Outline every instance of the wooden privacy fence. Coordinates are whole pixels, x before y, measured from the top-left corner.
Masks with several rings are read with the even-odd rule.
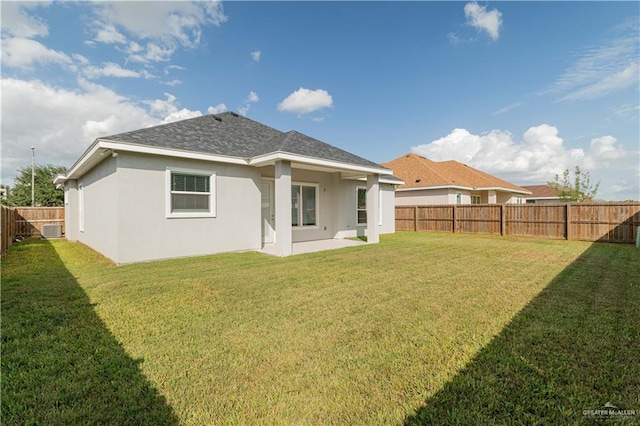
[[[16,236],[26,236],[40,235],[42,231],[42,226],[48,224],[60,224],[62,228],[62,232],[65,233],[65,214],[64,207],[15,207],[16,217]]]
[[[8,249],[12,244],[12,243],[15,238],[15,209],[7,207],[2,205],[0,208],[0,257],[4,257],[6,254]]]
[[[63,234],[65,231],[65,216],[64,207],[14,207],[0,206],[0,255],[4,257],[8,249],[12,244],[16,237],[27,237],[41,234],[43,225],[50,224],[61,224]]]
[[[517,236],[530,236],[543,238],[626,243],[633,243],[636,238],[636,232],[640,224],[640,203],[567,203],[569,204],[474,205],[396,206],[395,211],[395,220],[396,230],[474,233]]]

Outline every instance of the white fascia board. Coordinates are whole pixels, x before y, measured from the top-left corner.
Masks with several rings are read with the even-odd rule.
[[[396,179],[390,178],[384,176],[380,176],[379,181],[379,183],[391,184],[396,185],[400,185],[404,184],[404,181]],[[366,177],[361,177],[347,178],[343,177],[343,179],[349,179],[361,181],[366,182]]]
[[[78,160],[67,173],[62,182],[68,179],[74,179],[79,177],[85,173],[107,157],[104,156],[106,150],[116,153],[121,152],[127,152],[183,158],[235,164],[248,165],[248,161],[244,158],[224,156],[212,154],[194,152],[156,147],[111,141],[103,139],[97,139]]]
[[[492,190],[506,192],[514,193],[527,194],[531,194],[531,192],[526,190],[521,190],[509,188],[499,187],[477,187],[479,188],[475,188],[475,190]]]
[[[393,174],[392,170],[384,168],[379,168],[357,165],[330,160],[328,160],[283,152],[276,152],[254,157],[249,160],[249,165],[256,166],[261,166],[273,163],[280,160],[285,160],[293,162],[342,170],[361,172],[369,174],[389,175]]]
[[[67,178],[66,174],[59,174],[54,177],[53,182],[56,186],[64,186],[64,184],[67,180]]]
[[[561,198],[557,196],[545,197],[532,196],[530,197],[526,197],[527,199],[532,200],[558,200]]]
[[[234,164],[248,165],[248,161],[244,158],[197,152],[174,149],[157,147],[145,145],[140,145],[120,142],[116,142],[100,139],[100,147],[103,149],[109,149],[116,152],[128,152],[166,156],[190,159],[194,159]]]
[[[474,190],[474,188],[465,186],[455,185],[436,185],[432,186],[415,187],[407,188],[397,188],[396,191],[415,191],[422,190],[443,189],[449,189],[470,190],[470,191]]]
[[[443,189],[447,188],[454,189],[473,191],[487,191],[492,190],[496,191],[512,193],[531,194],[531,192],[527,191],[520,190],[508,188],[498,187],[473,187],[457,185],[437,185],[433,186],[416,187],[408,188],[397,188],[396,191],[415,191],[420,190]]]

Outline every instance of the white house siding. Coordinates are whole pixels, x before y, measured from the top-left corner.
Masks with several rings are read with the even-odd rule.
[[[246,166],[155,156],[132,154],[119,154],[118,159],[118,242],[119,248],[118,263],[126,263],[158,259],[202,255],[223,252],[259,249],[261,245],[260,175],[256,169]],[[167,185],[166,180],[167,167],[212,172],[217,175],[213,189],[216,203],[216,217],[186,218],[166,218]]]
[[[395,204],[398,206],[431,205],[446,204],[450,204],[450,190],[447,188],[441,188],[439,189],[422,190],[396,191],[395,194]],[[454,196],[454,204],[455,202],[455,194]]]
[[[357,188],[366,188],[367,184],[365,181],[351,180],[340,180],[341,184],[337,193],[337,197],[339,205],[336,230],[334,236],[336,238],[352,238],[366,235],[366,225],[357,225]],[[382,205],[381,209],[382,213],[382,224],[378,226],[379,234],[395,233],[395,189],[393,185],[381,183],[380,187],[382,191]]]
[[[77,241],[79,232],[78,225],[78,199],[77,180],[70,180],[66,182],[64,190],[65,192],[65,237],[71,241]]]
[[[121,157],[108,157],[84,175],[77,181],[78,187],[82,186],[84,205],[84,232],[78,229],[77,240],[93,248],[107,257],[117,262],[119,261],[118,244],[118,185],[117,164]],[[79,203],[80,197],[70,197],[70,202],[75,202],[75,206],[72,206],[72,211],[79,216],[80,208]],[[79,227],[80,218],[74,226]]]
[[[379,230],[380,235],[381,234],[395,233],[395,189],[394,185],[380,183],[381,193],[381,206],[382,218]]]

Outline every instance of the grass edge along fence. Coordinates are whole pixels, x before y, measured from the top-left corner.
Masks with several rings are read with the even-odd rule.
[[[577,203],[555,204],[511,204],[451,205],[395,206],[395,225],[397,231],[426,231],[489,234],[509,236],[528,236],[541,238],[624,243],[635,243],[640,225],[640,201],[626,203]]]
[[[0,209],[0,257],[4,257],[7,251],[17,237],[25,237],[41,235],[43,225],[52,224],[61,224],[63,235],[65,231],[65,211],[64,207],[10,207],[2,205]]]

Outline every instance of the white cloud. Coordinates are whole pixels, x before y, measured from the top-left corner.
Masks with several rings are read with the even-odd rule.
[[[30,9],[44,6],[48,6],[51,2],[3,2],[1,8],[1,27],[3,33],[17,37],[28,38],[32,38],[38,36],[43,37],[48,35],[48,25],[41,19],[26,12]]]
[[[300,87],[301,88],[287,96],[283,101],[278,104],[278,111],[294,112],[300,114],[300,115],[316,111],[323,108],[329,108],[333,106],[333,100],[331,95],[327,91],[322,89],[312,90]]]
[[[250,91],[249,94],[246,99],[244,105],[238,107],[238,111],[241,115],[246,116],[246,115],[250,109],[252,103],[256,103],[260,100],[256,92]]]
[[[171,113],[162,120],[159,124],[164,124],[176,121],[202,116],[202,113],[199,111],[194,111],[184,108],[180,110]]]
[[[255,52],[251,52],[250,55],[253,61],[258,62],[260,61],[262,52],[260,51],[253,51]]]
[[[640,55],[640,48],[638,42],[638,22],[618,28],[622,33],[615,38],[603,42],[598,45],[590,46],[573,53],[577,58],[549,87],[539,94],[544,95],[548,94],[561,96],[560,101],[570,101],[599,98],[609,94],[638,84],[639,79],[638,64],[637,60]]]
[[[503,114],[511,111],[517,108],[518,108],[524,104],[524,102],[520,101],[511,104],[500,109],[492,113],[494,116]]]
[[[107,44],[117,43],[118,44],[125,44],[127,41],[124,35],[119,32],[113,25],[109,24],[102,24],[102,28],[98,30],[97,35],[96,33],[95,41]],[[97,24],[100,25],[100,23]]]
[[[223,12],[222,3],[217,1],[209,2],[183,2],[107,2],[94,4],[93,10],[97,17],[95,41],[105,43],[119,43],[125,45],[124,50],[128,60],[146,63],[168,61],[179,46],[193,48],[199,45],[203,25],[220,25],[228,19]]]
[[[251,103],[255,103],[259,101],[259,97],[258,96],[255,92],[251,91],[250,92],[247,98],[247,102]]]
[[[601,97],[613,92],[637,85],[639,78],[639,68],[638,63],[634,62],[620,72],[606,76],[592,84],[587,85],[564,96],[561,100],[569,100],[592,99]]]
[[[629,117],[633,119],[638,120],[638,114],[640,110],[640,104],[623,104],[613,110],[615,114],[620,117]]]
[[[141,128],[165,122],[202,115],[201,111],[192,111],[185,108],[179,108],[176,97],[166,92],[165,99],[150,100],[140,103],[120,95],[101,85],[82,79],[78,80],[78,87],[73,90],[56,87],[38,80],[27,81],[3,77],[1,84],[3,106],[2,117],[2,182],[10,184],[18,168],[30,164],[31,146],[35,146],[38,163],[51,163],[69,167],[90,144],[98,137]],[[221,104],[216,107],[209,107],[221,109],[225,106]]]
[[[619,162],[624,158],[632,159],[638,153],[630,153],[617,143],[616,138],[607,135],[592,140],[589,150],[567,148],[556,127],[546,124],[542,124],[530,128],[525,132],[521,141],[516,141],[510,132],[502,130],[495,130],[479,135],[473,134],[465,129],[454,129],[450,134],[429,143],[412,147],[412,151],[435,161],[456,160],[516,183],[542,183],[552,180],[555,175],[578,164],[586,170],[597,170],[633,168],[633,161]],[[637,168],[637,158],[635,164]]]
[[[103,67],[100,68],[93,66],[84,67],[83,72],[86,76],[90,78],[105,77],[128,78],[136,78],[141,77],[142,74],[138,72],[132,70],[121,68],[120,65],[113,63],[105,63]]]
[[[502,25],[502,13],[495,9],[488,12],[486,6],[479,6],[476,2],[466,3],[464,10],[468,24],[479,30],[485,31],[494,41],[498,39],[501,25]]]
[[[169,74],[171,70],[186,70],[187,68],[185,67],[173,64],[171,65],[169,65],[164,68],[164,74],[167,75]]]
[[[213,106],[208,107],[207,112],[209,114],[216,114],[221,113],[227,111],[227,107],[224,103],[220,103],[219,105]]]
[[[2,79],[3,112],[2,129],[3,134],[2,149],[2,166],[3,180],[14,175],[16,169],[28,163],[28,148],[35,145],[39,163],[51,163],[69,166],[96,137],[142,127],[155,121],[144,109],[104,87],[81,80],[79,90],[70,90],[57,88],[38,80],[30,81],[11,79]]]
[[[13,38],[3,38],[1,43],[2,47],[2,64],[5,66],[26,69],[31,69],[35,64],[42,65],[52,64],[65,65],[69,65],[73,63],[70,57],[64,53],[50,49],[37,41],[29,39],[15,37]]]

